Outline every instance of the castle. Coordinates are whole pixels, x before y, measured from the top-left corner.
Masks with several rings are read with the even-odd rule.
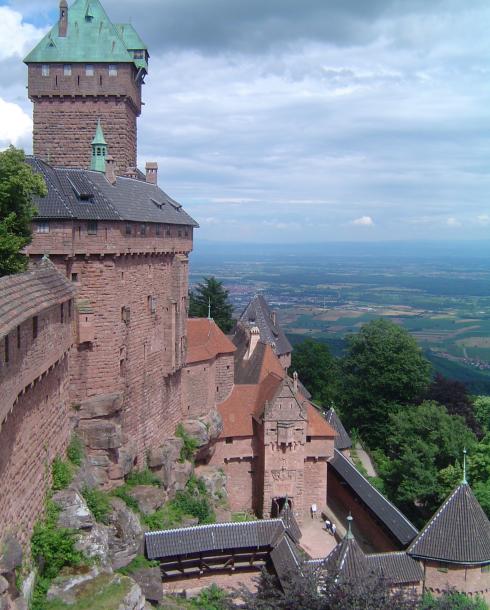
[[[188,319],[188,261],[197,222],[158,186],[157,163],[147,162],[145,175],[136,166],[136,120],[141,111],[141,89],[148,70],[148,50],[131,25],[113,25],[98,0],[76,0],[71,7],[61,0],[58,22],[26,58],[29,96],[34,105],[34,154],[27,163],[46,180],[48,195],[35,201],[38,212],[27,252],[32,264],[29,272],[0,279],[0,535],[11,531],[26,544],[49,487],[49,465],[64,451],[75,428],[83,440],[92,483],[106,490],[120,484],[131,470],[151,466],[152,451],[170,441],[179,425],[208,434],[204,450],[197,455],[197,467],[224,470],[231,511],[250,511],[267,520],[235,529],[260,537],[264,561],[271,555],[275,567],[294,562],[300,529],[314,504],[346,525],[349,512],[355,517],[356,535],[378,553],[397,553],[398,584],[442,590],[442,581],[468,592],[489,595],[490,524],[465,483],[442,510],[452,524],[475,523],[473,538],[483,540],[476,554],[440,550],[447,532],[429,525],[421,532],[359,473],[349,458],[350,439],[333,408],[325,418],[295,374],[288,376],[292,349],[276,317],[262,296],[254,297],[239,319],[233,336],[226,337],[211,319]],[[328,562],[351,551],[362,557],[355,565],[392,565],[391,559],[366,559],[350,529]],[[147,537],[148,554],[164,563],[168,561],[157,536]],[[201,573],[206,546],[204,534],[191,571],[177,577],[191,577]],[[168,540],[171,563],[182,561],[172,534],[161,533],[160,540]],[[228,549],[247,545],[231,536]],[[193,528],[193,544],[198,544],[202,530]],[[226,560],[216,570],[226,570]]]

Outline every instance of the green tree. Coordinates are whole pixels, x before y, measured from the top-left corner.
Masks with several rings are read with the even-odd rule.
[[[424,392],[429,383],[431,367],[429,362],[425,359],[415,340],[402,328],[386,320],[376,320],[363,326],[360,332],[349,338],[347,353],[341,362],[342,374],[342,411],[345,415],[345,422],[349,428],[356,427],[363,438],[371,448],[383,447],[387,437],[387,417],[401,405],[414,404]]]
[[[25,270],[27,266],[27,257],[20,251],[31,242],[31,224],[36,211],[32,203],[32,196],[45,196],[47,192],[46,186],[42,177],[34,172],[25,162],[24,152],[11,146],[11,147],[0,153],[0,276],[7,275]]]
[[[447,591],[441,596],[436,598],[429,594],[425,595],[420,607],[420,610],[487,610],[488,607],[485,601],[480,597],[474,598],[470,598],[464,594],[452,591]]]
[[[389,496],[395,503],[415,521],[420,524],[430,517],[457,482],[463,479],[460,465],[465,447],[472,452],[476,444],[475,436],[466,426],[463,417],[449,415],[444,407],[433,402],[425,402],[409,409],[403,408],[390,415],[387,427],[387,438],[385,450],[387,459],[379,462],[378,466]]]
[[[190,292],[189,307],[189,317],[208,317],[209,309],[210,304],[210,312],[213,319],[223,332],[227,333],[232,330],[234,323],[232,318],[233,308],[229,300],[229,293],[223,286],[222,282],[213,277],[205,277],[202,282],[197,285],[194,290]]]
[[[473,401],[473,405],[476,419],[479,423],[485,432],[490,432],[490,396],[482,395],[474,397]]]
[[[290,370],[291,375],[296,370],[301,381],[312,395],[314,400],[326,408],[330,407],[336,396],[336,385],[338,377],[337,364],[335,360],[330,353],[328,346],[312,339],[308,339],[295,346],[292,355],[292,362]]]

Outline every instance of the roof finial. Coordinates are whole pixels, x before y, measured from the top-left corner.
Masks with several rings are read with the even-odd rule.
[[[463,450],[463,484],[467,484],[466,467],[466,457],[467,453],[466,446]]]
[[[346,539],[349,540],[353,540],[354,538],[352,531],[352,526],[353,518],[350,512],[347,518],[348,524],[348,530],[346,535]]]
[[[211,301],[209,296],[208,301],[208,319],[211,320]]]

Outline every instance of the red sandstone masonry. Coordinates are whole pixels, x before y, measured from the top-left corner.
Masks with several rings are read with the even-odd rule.
[[[467,567],[456,565],[433,562],[423,562],[425,574],[425,588],[435,594],[441,594],[447,589],[452,588],[472,596],[480,595],[488,602],[490,602],[490,572],[483,572],[481,566]]]

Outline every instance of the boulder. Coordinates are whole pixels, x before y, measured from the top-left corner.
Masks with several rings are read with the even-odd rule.
[[[23,596],[19,597],[14,601],[12,606],[12,610],[28,610],[28,605],[27,601]]]
[[[167,499],[167,495],[166,491],[153,485],[139,485],[132,488],[129,493],[138,503],[140,510],[147,515],[152,513],[163,505]]]
[[[11,572],[22,565],[22,561],[23,557],[22,548],[20,544],[13,535],[7,535],[0,544],[0,548],[1,552],[0,557],[0,573],[6,573]]]
[[[162,575],[159,567],[152,568],[142,568],[135,571],[131,574],[131,578],[139,585],[146,599],[156,604],[160,604],[163,600]]]
[[[126,578],[131,584],[130,590],[126,595],[119,606],[118,606],[117,610],[145,610],[146,604],[146,600],[138,584],[131,579],[127,577],[120,577],[121,579]]]
[[[108,529],[109,556],[113,569],[117,569],[127,565],[139,554],[143,553],[144,539],[144,533],[137,515],[130,510],[123,501],[118,498],[113,498],[111,502],[113,509],[109,518],[110,521]]]
[[[151,469],[163,467],[167,468],[173,466],[171,465],[180,459],[180,452],[183,446],[183,440],[180,438],[173,438],[166,439],[164,446],[150,449],[148,456],[148,465]]]
[[[194,471],[194,465],[190,462],[187,461],[182,463],[179,462],[175,463],[171,472],[170,482],[168,490],[169,494],[169,497],[174,497],[176,492],[184,490],[189,479],[192,475]]]
[[[99,524],[95,524],[90,530],[81,532],[78,540],[75,544],[75,549],[82,552],[88,557],[96,560],[99,565],[104,566],[109,565],[109,527]]]
[[[119,412],[122,408],[122,395],[118,393],[112,394],[93,397],[85,400],[81,403],[78,412],[78,417],[81,419],[88,419],[111,416]]]
[[[61,509],[58,519],[58,527],[80,530],[93,528],[94,523],[94,519],[84,499],[76,490],[66,489],[56,493],[52,499]]]
[[[209,442],[209,436],[207,427],[205,422],[198,419],[187,419],[182,422],[182,425],[186,433],[197,441],[199,447],[206,446]]]
[[[225,500],[227,498],[226,485],[227,479],[224,471],[220,468],[213,466],[201,466],[196,473],[203,481],[209,493],[215,501]]]
[[[88,581],[92,581],[98,577],[102,572],[96,565],[90,568],[86,567],[63,569],[59,576],[53,581],[47,593],[47,600],[60,599],[66,604],[72,604],[76,601],[80,586]]]
[[[0,575],[0,596],[7,592],[9,588],[9,583],[7,580],[7,579]]]
[[[208,434],[210,441],[216,440],[221,434],[223,430],[223,423],[222,418],[220,414],[217,410],[211,410],[205,417],[201,419],[207,427]]]
[[[121,467],[124,477],[132,471],[134,465],[136,454],[135,448],[132,446],[127,444],[118,450],[118,455],[117,464]]]
[[[102,419],[96,420],[82,420],[79,425],[78,431],[85,444],[91,449],[116,449],[122,446],[123,442],[123,437],[120,424]]]

